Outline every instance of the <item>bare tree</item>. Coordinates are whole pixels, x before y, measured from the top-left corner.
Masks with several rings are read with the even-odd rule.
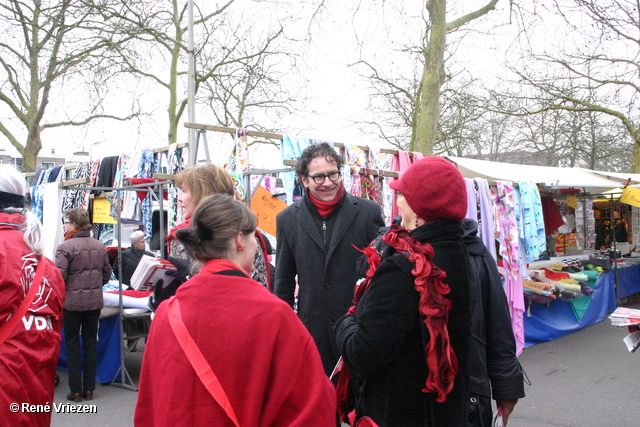
[[[270,86],[278,82],[272,66],[273,57],[285,54],[281,46],[276,48],[277,41],[283,37],[283,30],[278,24],[257,38],[258,30],[243,20],[234,18],[235,0],[225,0],[220,5],[207,3],[197,7],[194,22],[195,43],[194,52],[196,60],[195,87],[198,105],[207,105],[215,111],[220,124],[237,126],[245,122],[249,109],[271,107],[283,104],[289,99],[285,96],[271,98]],[[118,0],[119,6],[106,8],[102,11],[109,21],[116,17],[112,31],[122,31],[133,36],[128,43],[115,46],[121,71],[150,81],[165,94],[167,113],[167,142],[171,144],[177,142],[179,126],[188,103],[187,90],[187,2],[176,0],[150,2],[143,0]]]
[[[47,109],[53,91],[71,82],[85,81],[90,84],[95,83],[97,78],[101,83],[110,78],[109,73],[96,74],[93,70],[101,65],[106,48],[113,44],[121,43],[127,37],[115,34],[106,35],[101,32],[102,20],[90,3],[67,0],[52,1],[42,0],[23,1],[8,0],[0,4],[0,22],[3,29],[0,38],[0,101],[12,112],[9,119],[0,119],[0,132],[23,157],[23,171],[30,172],[35,170],[37,156],[42,147],[42,132],[47,129],[68,126],[81,126],[99,118],[126,120],[134,116],[135,112],[124,117],[118,115],[106,114],[101,111],[101,96],[87,97],[86,107],[61,120],[55,119],[64,116],[63,112]],[[97,83],[94,87],[103,86]]]
[[[232,34],[227,34],[228,39],[233,41],[226,44],[234,44],[238,59],[217,65],[217,72],[203,83],[198,97],[202,104],[209,107],[205,113],[211,115],[217,125],[239,128],[246,128],[264,132],[277,132],[279,124],[285,122],[285,117],[293,113],[296,105],[303,100],[295,91],[295,87],[287,77],[287,71],[295,67],[295,55],[290,51],[289,46],[283,46],[282,40],[291,45],[296,42],[283,38],[283,28],[276,31],[266,29],[262,35],[257,25],[241,33],[237,31]],[[270,140],[254,139],[249,145],[258,143],[279,144]]]
[[[465,15],[450,22],[446,22],[447,0],[427,0],[426,6],[429,16],[429,24],[426,31],[427,42],[423,52],[424,58],[424,65],[423,72],[416,98],[415,107],[415,117],[411,145],[412,149],[428,154],[432,154],[435,142],[438,123],[440,116],[440,91],[445,79],[445,51],[447,34],[462,27],[471,21],[479,18],[493,10],[499,0],[489,0],[486,5],[471,13]]]
[[[395,147],[432,154],[438,152],[463,152],[464,148],[455,148],[451,145],[454,141],[452,132],[462,131],[464,124],[472,120],[475,114],[466,105],[446,105],[445,90],[454,91],[467,86],[468,82],[463,82],[454,90],[452,82],[456,76],[445,73],[445,64],[455,52],[447,47],[447,34],[459,30],[472,21],[485,15],[495,8],[498,0],[490,0],[482,7],[450,22],[446,22],[447,0],[429,0],[424,3],[427,17],[422,17],[421,21],[425,28],[419,41],[412,44],[403,44],[394,40],[389,35],[389,44],[397,55],[405,56],[402,60],[404,67],[396,66],[391,68],[387,67],[391,53],[377,55],[379,59],[362,57],[354,64],[364,68],[373,90],[371,106],[379,116],[367,124],[375,127],[377,134]],[[388,5],[394,12],[392,20],[405,19],[402,11],[398,11],[395,2]],[[445,122],[441,122],[441,105],[450,112]],[[447,141],[442,147],[436,149],[436,145]],[[472,96],[470,91],[464,96]],[[467,140],[458,138],[457,142]],[[457,137],[462,135],[458,132]]]
[[[573,40],[577,40],[577,46],[565,45],[561,53],[554,54],[532,50],[526,56],[536,61],[537,67],[532,66],[532,62],[528,61],[512,68],[524,84],[529,85],[535,91],[528,106],[519,112],[526,114],[532,114],[555,110],[563,110],[576,113],[600,113],[589,117],[593,119],[603,114],[615,118],[627,131],[627,140],[633,143],[632,170],[636,173],[640,172],[640,118],[638,102],[640,95],[638,76],[640,72],[640,40],[637,36],[640,32],[639,3],[635,0],[581,0],[561,1],[555,0],[556,13],[562,17],[571,30]]]

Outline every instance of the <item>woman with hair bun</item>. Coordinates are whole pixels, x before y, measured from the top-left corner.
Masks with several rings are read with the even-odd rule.
[[[304,326],[287,304],[269,292],[249,276],[257,246],[255,237],[257,218],[244,203],[235,200],[229,194],[216,194],[203,199],[193,213],[189,227],[177,230],[176,235],[188,253],[201,267],[199,272],[181,286],[173,297],[163,302],[157,310],[148,338],[143,361],[134,422],[136,426],[211,425],[222,426],[335,426],[336,407],[335,390],[325,374],[316,345]]]
[[[0,165],[0,416],[1,424],[15,426],[50,426],[51,411],[11,411],[11,404],[48,405],[53,403],[57,361],[59,356],[62,324],[62,311],[65,295],[65,285],[60,273],[53,262],[43,256],[42,227],[36,216],[24,209],[26,186],[23,176],[10,165]],[[38,280],[38,269],[43,275]],[[13,325],[12,318],[18,323]]]

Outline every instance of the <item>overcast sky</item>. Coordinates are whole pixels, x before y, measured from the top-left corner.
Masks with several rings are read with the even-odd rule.
[[[301,31],[312,32],[312,44],[306,53],[307,77],[309,81],[306,107],[295,116],[287,118],[287,122],[273,125],[286,133],[338,142],[348,142],[375,146],[378,142],[352,122],[371,118],[367,108],[370,92],[367,81],[359,76],[366,71],[362,67],[350,66],[361,57],[390,73],[403,73],[418,66],[392,50],[417,42],[424,27],[422,23],[424,0],[398,2],[400,9],[389,4],[395,2],[344,0],[339,2],[328,2],[311,26],[304,23],[284,29],[292,36]],[[140,97],[145,108],[154,107],[151,116],[125,123],[102,120],[85,127],[47,130],[43,135],[43,149],[40,155],[48,155],[53,147],[57,155],[71,157],[74,151],[89,150],[93,143],[103,142],[93,146],[92,157],[103,157],[148,147],[166,146],[166,112],[162,95],[143,84],[132,86],[111,88],[111,93],[123,93],[106,101],[106,111],[118,108],[119,103],[131,103],[133,98]],[[456,67],[487,79],[500,80],[504,53],[512,42],[517,26],[509,12],[509,1],[503,0],[498,3],[498,9],[473,26],[478,29],[465,34],[456,51]],[[226,160],[231,144],[229,136],[207,132],[212,158]],[[274,148],[262,147],[252,157],[253,166],[258,168],[279,167],[273,164],[279,157]],[[51,100],[50,109],[70,107],[84,100],[67,87],[63,95]],[[451,6],[457,7],[455,14],[450,14],[450,19],[469,12],[486,2],[477,0],[449,1]],[[210,113],[196,107],[196,122],[214,125]],[[187,133],[181,125],[179,132],[179,142],[187,142]],[[239,0],[235,6],[258,7],[247,0]],[[299,1],[304,13],[309,13],[310,2]],[[275,16],[285,13],[282,9],[270,11]],[[12,151],[5,139],[0,147]],[[262,7],[276,7],[270,2],[263,2]],[[492,29],[489,35],[482,33],[482,29]],[[188,118],[185,111],[183,122]]]

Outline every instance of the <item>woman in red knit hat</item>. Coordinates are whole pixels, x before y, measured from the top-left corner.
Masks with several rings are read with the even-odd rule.
[[[465,426],[468,416],[470,392],[467,361],[470,327],[469,289],[470,283],[470,268],[469,257],[462,239],[464,232],[462,223],[467,209],[467,195],[464,180],[455,166],[446,160],[438,157],[427,157],[413,164],[402,177],[390,185],[398,194],[398,206],[402,216],[401,226],[393,225],[383,239],[387,245],[381,255],[373,248],[364,249],[369,259],[367,278],[356,289],[356,303],[336,325],[336,339],[343,363],[338,386],[339,403],[341,415],[351,414],[351,421],[370,418],[380,426]]]

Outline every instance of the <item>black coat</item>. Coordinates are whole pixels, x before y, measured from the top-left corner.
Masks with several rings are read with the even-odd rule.
[[[430,243],[434,249],[434,264],[447,273],[444,281],[452,290],[447,296],[452,302],[448,325],[451,344],[458,360],[459,366],[454,387],[443,404],[436,403],[434,393],[422,393],[428,373],[424,344],[429,336],[418,311],[419,294],[414,288],[414,278],[411,273],[413,266],[406,257],[390,248],[385,249],[383,260],[373,277],[370,285],[360,301],[355,315],[346,315],[336,323],[336,341],[346,365],[356,378],[352,384],[358,395],[357,417],[369,416],[380,426],[441,426],[454,427],[466,425],[470,397],[468,363],[470,324],[469,294],[470,280],[469,256],[462,240],[463,232],[462,224],[457,221],[437,220],[414,229],[410,235],[422,243]]]
[[[152,253],[142,249],[138,249],[131,247],[123,251],[122,250],[120,257],[122,264],[122,275],[121,282],[126,285],[130,286],[130,280],[138,265],[143,255],[154,257],[156,256]],[[116,258],[113,268],[114,274],[118,277],[119,273],[118,258]]]
[[[381,208],[375,202],[348,194],[347,193],[326,220],[322,219],[306,195],[277,215],[276,267],[274,293],[293,307],[297,274],[299,287],[297,311],[299,316],[316,342],[327,374],[331,373],[339,357],[333,338],[333,323],[347,312],[352,303],[355,284],[361,277],[356,270],[356,262],[361,254],[356,248],[364,248],[375,238],[378,229],[384,225],[381,215]]]
[[[512,399],[525,397],[522,370],[516,356],[516,344],[512,329],[508,303],[495,261],[482,241],[477,235],[477,223],[471,219],[463,222],[465,230],[464,241],[470,256],[473,279],[471,283],[471,297],[472,327],[469,353],[470,385],[471,392],[476,398],[475,403],[471,405],[470,423],[474,426],[490,426],[492,421],[491,395],[495,400]]]

